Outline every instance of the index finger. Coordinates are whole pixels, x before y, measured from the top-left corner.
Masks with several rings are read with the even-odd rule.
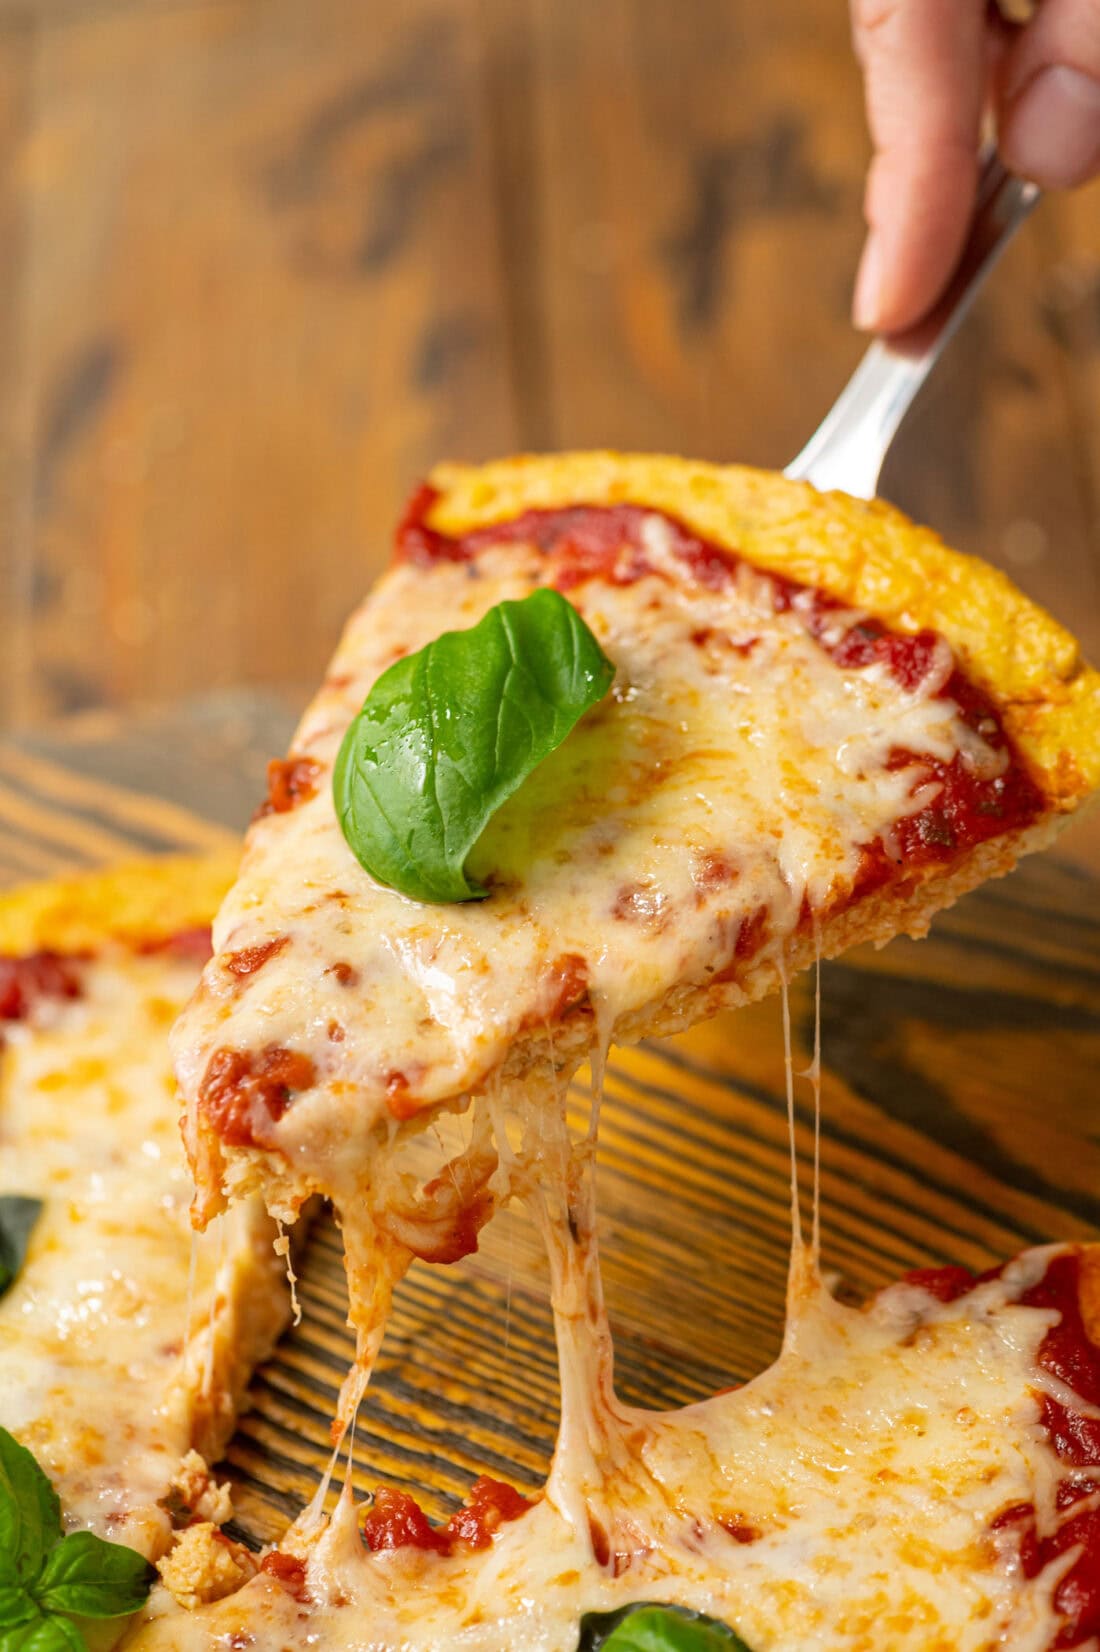
[[[976,189],[978,140],[987,82],[987,49],[984,0],[853,0],[853,30],[856,49],[864,68],[868,120],[875,151],[867,181],[863,210],[870,229],[856,285],[854,320],[859,327],[893,332],[916,321],[935,301],[950,276],[963,245]]]

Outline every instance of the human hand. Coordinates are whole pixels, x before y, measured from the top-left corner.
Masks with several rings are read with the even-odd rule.
[[[867,112],[875,152],[867,180],[864,210],[869,229],[854,293],[853,320],[862,329],[887,333],[909,326],[931,307],[951,275],[963,246],[974,201],[980,128],[987,108],[994,113],[1001,155],[1008,169],[1050,189],[1080,184],[1100,172],[1100,0],[1040,0],[1026,26],[1009,28],[984,0],[851,0],[855,48],[864,70]]]

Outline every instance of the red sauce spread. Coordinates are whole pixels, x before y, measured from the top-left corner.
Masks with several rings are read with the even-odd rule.
[[[270,1044],[258,1053],[247,1053],[227,1048],[216,1050],[211,1057],[199,1089],[199,1107],[225,1145],[243,1147],[263,1144],[268,1134],[267,1127],[281,1119],[297,1093],[313,1085],[316,1075],[312,1060],[304,1054]]]
[[[278,954],[288,943],[289,937],[284,935],[263,943],[227,954],[224,960],[225,968],[239,978],[245,978],[255,973],[272,957]]]
[[[38,1003],[48,999],[73,1000],[84,995],[80,966],[88,961],[89,953],[62,954],[52,950],[42,950],[20,956],[0,956],[0,1022],[22,1020],[31,1014]],[[206,925],[187,929],[153,941],[131,940],[127,943],[140,955],[166,954],[186,961],[205,962],[211,955],[210,928]]]
[[[978,1281],[975,1275],[967,1268],[955,1265],[916,1269],[905,1275],[902,1282],[922,1289],[942,1303],[949,1303],[961,1297],[974,1288]]]
[[[82,987],[75,960],[52,951],[42,951],[20,957],[0,957],[0,1021],[17,1021],[26,1018],[40,1001],[47,999],[75,999],[81,995]]]
[[[363,1540],[371,1551],[389,1550],[409,1546],[445,1554],[451,1553],[456,1545],[471,1549],[487,1548],[501,1524],[520,1518],[533,1504],[505,1483],[483,1475],[474,1483],[464,1503],[442,1527],[433,1526],[413,1497],[405,1492],[383,1488],[376,1491],[372,1507],[360,1519]]]
[[[260,1571],[275,1577],[283,1587],[298,1600],[307,1599],[305,1562],[297,1556],[276,1551],[266,1555],[260,1562]]]
[[[387,1108],[395,1119],[402,1122],[415,1116],[420,1110],[422,1104],[414,1093],[412,1076],[400,1070],[392,1070],[384,1075]]]
[[[1038,1395],[1043,1429],[1066,1471],[1057,1492],[1057,1524],[1040,1536],[1033,1504],[1019,1503],[1001,1511],[992,1528],[1015,1539],[1024,1576],[1033,1578],[1056,1558],[1078,1549],[1077,1557],[1054,1589],[1054,1608],[1065,1620],[1050,1646],[1050,1652],[1079,1646],[1100,1634],[1100,1508],[1077,1508],[1083,1499],[1100,1490],[1100,1422],[1046,1395]],[[1090,1338],[1080,1309],[1082,1252],[1070,1248],[1053,1257],[1041,1279],[1017,1299],[1022,1305],[1056,1312],[1060,1316],[1045,1334],[1038,1350],[1038,1364],[1090,1407],[1100,1404],[1100,1351]],[[1000,1270],[976,1278],[961,1267],[920,1269],[906,1278],[944,1302],[954,1301]]]
[[[212,955],[211,931],[209,925],[197,925],[160,940],[141,944],[139,950],[144,954],[162,953],[181,960],[204,964]]]
[[[673,517],[638,505],[579,506],[527,511],[513,519],[452,538],[430,527],[427,518],[439,495],[428,485],[415,492],[397,531],[396,556],[425,567],[439,560],[463,562],[492,546],[520,543],[535,546],[548,558],[549,583],[565,592],[593,577],[615,584],[629,584],[656,571],[646,555],[643,529],[646,520],[660,515],[667,526],[671,551],[698,585],[717,591],[731,583],[743,558],[701,537]],[[897,749],[891,759],[892,768],[920,761],[928,780],[940,782],[940,794],[928,807],[902,820],[895,832],[903,864],[914,866],[945,861],[999,833],[1024,827],[1043,813],[1044,799],[1013,750],[993,703],[956,668],[940,691],[994,750],[1008,750],[1008,766],[999,778],[979,779],[960,755],[948,763]],[[929,630],[909,634],[891,631],[878,619],[867,618],[850,627],[835,627],[835,618],[845,605],[824,592],[775,574],[757,571],[770,586],[774,612],[795,611],[811,636],[842,669],[856,669],[880,662],[903,687],[912,691],[929,674],[939,653],[939,638]],[[866,864],[854,894],[867,893],[897,870],[878,844],[868,846]],[[712,633],[698,633],[698,646],[709,646]]]
[[[540,979],[535,1005],[520,1022],[520,1030],[558,1021],[570,1010],[588,1000],[588,972],[586,960],[576,952],[558,955],[548,966]]]
[[[315,760],[303,756],[269,760],[267,771],[268,789],[267,797],[258,809],[254,818],[258,819],[274,813],[285,813],[316,795],[316,781],[323,767]]]
[[[427,1262],[444,1265],[452,1264],[478,1251],[480,1232],[495,1211],[495,1197],[487,1186],[482,1186],[459,1202],[446,1223],[432,1222],[410,1246],[416,1256]],[[422,1189],[422,1198],[428,1202],[442,1194],[449,1204],[455,1187],[455,1178],[449,1170],[425,1183]]]

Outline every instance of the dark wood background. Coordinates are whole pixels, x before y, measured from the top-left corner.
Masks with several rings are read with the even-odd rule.
[[[485,457],[511,449],[609,444],[782,465],[814,427],[862,350],[847,320],[868,143],[842,0],[0,0],[0,610],[0,726],[21,727],[87,707],[123,707],[232,685],[306,683],[317,674],[348,608],[383,561],[401,497],[437,456]],[[1043,204],[954,349],[892,462],[886,491],[963,547],[985,552],[1078,628],[1100,656],[1100,189]]]

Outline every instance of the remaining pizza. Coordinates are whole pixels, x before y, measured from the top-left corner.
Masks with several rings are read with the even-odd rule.
[[[1100,677],[1083,665],[1072,637],[988,566],[954,553],[892,510],[744,469],[598,454],[437,469],[399,528],[396,562],[354,617],[250,831],[239,878],[215,924],[215,954],[173,1037],[200,1223],[255,1188],[288,1221],[314,1191],[332,1197],[343,1224],[363,1368],[380,1338],[390,1286],[412,1255],[448,1262],[476,1246],[478,1228],[510,1189],[515,1156],[501,1144],[502,1112],[614,1041],[667,1031],[770,991],[816,956],[926,928],[932,913],[1047,840],[1100,779]],[[469,1110],[470,1140],[426,1181],[401,1164],[402,1145],[438,1110]],[[501,780],[508,747],[522,747],[523,762]]]
[[[1073,1247],[1040,1248],[977,1280],[962,1268],[929,1269],[883,1291],[861,1312],[833,1301],[808,1264],[795,1270],[785,1348],[774,1366],[748,1385],[672,1414],[627,1409],[614,1400],[601,1310],[582,1244],[557,1282],[565,1383],[562,1435],[544,1495],[529,1504],[506,1486],[483,1480],[445,1527],[432,1527],[406,1493],[380,1492],[366,1511],[344,1498],[326,1530],[293,1535],[241,1592],[194,1614],[180,1613],[163,1593],[150,1604],[154,1620],[133,1637],[133,1652],[213,1652],[227,1647],[348,1652],[596,1652],[875,1652],[1043,1652],[1100,1645],[1100,1251]]]
[[[60,1496],[64,1520],[155,1558],[168,1547],[175,1523],[225,1519],[228,1500],[205,1471],[224,1451],[253,1365],[268,1352],[289,1316],[284,1264],[273,1248],[274,1227],[258,1199],[245,1201],[197,1245],[187,1215],[192,1186],[182,1148],[167,1042],[167,1029],[194,987],[209,946],[209,920],[233,873],[229,862],[169,860],[15,890],[0,899],[0,1423],[33,1454]],[[218,1556],[229,1583],[242,1579],[229,1545]]]

